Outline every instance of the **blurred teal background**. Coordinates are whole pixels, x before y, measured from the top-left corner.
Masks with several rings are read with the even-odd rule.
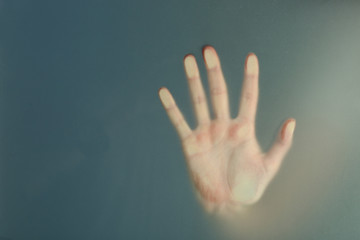
[[[360,235],[360,174],[360,127],[360,2],[327,0],[301,1],[268,0],[258,1],[227,1],[203,0],[161,1],[100,0],[96,1],[0,0],[0,90],[1,94],[0,221],[0,239],[225,239],[233,237],[239,239],[358,239]],[[244,60],[248,52],[256,53],[260,62],[260,96],[257,119],[257,134],[264,151],[269,147],[281,124],[288,116],[298,119],[294,144],[278,175],[269,187],[261,201],[238,220],[234,233],[204,214],[193,193],[178,138],[161,105],[156,92],[161,86],[168,86],[188,120],[194,128],[194,119],[182,64],[184,54],[192,53],[196,56],[205,84],[206,80],[200,49],[207,44],[214,46],[220,56],[229,91],[232,114],[236,114],[241,86]]]

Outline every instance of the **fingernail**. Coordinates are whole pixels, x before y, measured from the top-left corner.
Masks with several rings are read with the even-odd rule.
[[[171,100],[170,96],[166,90],[164,89],[160,89],[159,94],[160,98],[162,102],[166,109],[167,108],[171,106]]]
[[[206,63],[206,64],[208,68],[212,68],[216,66],[217,63],[215,54],[212,49],[206,48],[204,52],[204,56]]]
[[[186,56],[184,63],[186,71],[187,74],[189,78],[195,77],[196,73],[196,63],[194,57],[188,56],[187,58]]]
[[[291,122],[287,124],[285,135],[285,140],[288,140],[292,138],[295,128],[296,124],[295,120],[292,120]]]

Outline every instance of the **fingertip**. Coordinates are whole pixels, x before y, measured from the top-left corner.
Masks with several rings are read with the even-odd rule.
[[[246,69],[248,73],[257,73],[258,71],[258,59],[254,52],[249,52],[247,56],[245,62],[245,69]]]
[[[169,95],[169,92],[167,88],[166,87],[162,87],[158,90],[158,94],[161,100],[164,101],[164,99],[167,99]]]
[[[211,50],[215,51],[214,47],[208,44],[207,44],[203,46],[202,51],[203,56],[205,56],[205,50]]]
[[[191,53],[189,53],[185,55],[183,59],[184,64],[186,60],[186,59],[190,58],[194,58],[195,59],[194,55]]]
[[[163,87],[159,89],[159,95],[160,99],[163,104],[165,108],[169,108],[173,103],[173,101],[170,93],[167,88]]]
[[[189,54],[184,57],[184,65],[185,71],[187,75],[190,79],[199,75],[198,72],[196,60],[194,56],[190,54]]]
[[[158,90],[158,95],[160,95],[160,93],[166,89],[168,88],[164,87],[160,87]]]
[[[213,47],[208,45],[203,48],[203,57],[206,65],[208,69],[211,69],[217,66],[219,63],[218,57],[216,52],[214,48]]]
[[[296,120],[293,118],[291,118],[286,121],[282,130],[282,140],[285,141],[290,141],[288,140],[292,139],[293,135],[296,125]]]
[[[291,129],[288,131],[291,131],[291,135],[293,135],[294,132],[296,127],[296,121],[297,120],[293,119],[288,123],[288,127],[286,128]]]
[[[291,117],[291,118],[286,119],[289,121],[296,121],[296,119]]]
[[[246,59],[247,59],[251,56],[255,56],[256,58],[256,54],[253,52],[249,52],[247,55]]]
[[[246,61],[245,59],[246,63],[252,58],[256,60],[257,60],[257,57],[255,53],[253,52],[249,52],[246,57]]]
[[[292,118],[290,118],[286,120],[286,123],[287,127],[290,127],[291,124],[291,127],[295,129],[296,125],[296,119]]]

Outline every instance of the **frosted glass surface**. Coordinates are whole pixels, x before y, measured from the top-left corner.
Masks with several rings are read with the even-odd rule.
[[[284,1],[280,0],[246,1],[184,0],[180,1],[112,0],[93,1],[0,0],[0,124],[1,128],[0,187],[0,239],[208,239],[298,239],[351,240],[360,238],[360,142],[360,3],[356,1]],[[207,44],[214,46],[220,57],[229,90],[232,116],[236,114],[243,73],[243,63],[248,52],[256,52],[260,63],[260,96],[256,123],[257,137],[264,150],[269,148],[282,122],[289,117],[297,118],[297,126],[293,146],[280,171],[260,201],[240,217],[233,228],[204,213],[194,194],[185,163],[179,140],[158,99],[157,90],[166,85],[172,92],[190,125],[195,126],[194,116],[182,64],[183,56],[189,52],[196,56],[207,89],[205,70],[200,50]]]

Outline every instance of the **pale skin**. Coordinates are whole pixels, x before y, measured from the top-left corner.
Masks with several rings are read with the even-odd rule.
[[[188,82],[191,97],[197,121],[196,129],[191,129],[181,113],[168,89],[164,87],[159,89],[159,96],[162,103],[181,140],[186,161],[192,181],[204,207],[208,212],[232,213],[236,212],[245,206],[253,204],[259,200],[270,182],[277,173],[286,154],[291,147],[295,125],[295,119],[290,118],[284,122],[273,145],[266,154],[262,151],[256,138],[255,129],[255,120],[258,98],[259,66],[257,56],[253,53],[248,54],[245,62],[243,83],[237,117],[233,119],[230,117],[227,88],[222,72],[219,58],[214,48],[206,45],[203,50],[203,55],[206,67],[214,118],[210,117],[206,96],[201,81],[197,64],[194,55],[186,55],[184,59],[184,67]]]

